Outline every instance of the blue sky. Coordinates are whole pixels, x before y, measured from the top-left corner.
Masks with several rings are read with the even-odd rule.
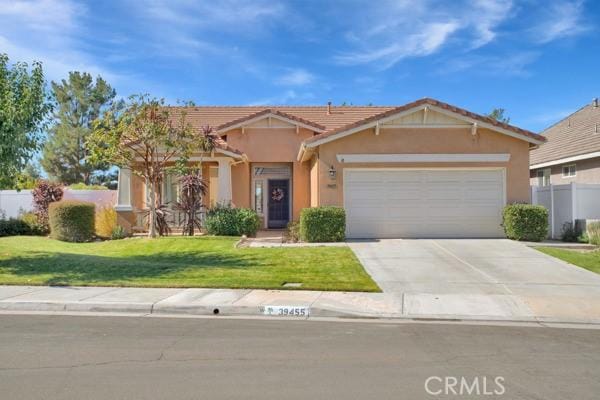
[[[504,107],[515,125],[538,131],[582,106],[600,95],[600,1],[581,1],[488,0],[470,1],[341,0],[337,1],[215,0],[96,1],[50,0],[0,0],[0,52],[6,52],[13,61],[42,60],[49,80],[62,79],[71,69],[100,74],[116,88],[120,96],[144,92],[175,102],[179,100],[192,100],[198,104],[238,105],[261,104],[317,104],[349,102],[355,104],[401,104],[423,97],[432,97],[484,114],[494,107]]]

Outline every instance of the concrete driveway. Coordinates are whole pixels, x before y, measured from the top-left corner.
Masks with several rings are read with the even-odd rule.
[[[445,239],[401,240],[390,239],[373,241],[355,241],[348,244],[385,293],[391,294],[403,303],[403,315],[447,317],[480,317],[518,320],[535,318],[553,320],[600,320],[600,276],[541,253],[520,243],[504,239]]]

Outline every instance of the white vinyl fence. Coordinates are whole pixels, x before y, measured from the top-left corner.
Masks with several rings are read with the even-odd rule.
[[[19,192],[15,190],[0,190],[0,212],[4,212],[7,218],[16,217],[21,213],[31,211],[33,208],[32,202],[33,198],[31,190],[23,190]],[[98,207],[113,206],[116,204],[117,190],[74,190],[66,189],[63,195],[63,199],[86,201],[95,203]]]
[[[555,239],[560,239],[562,234],[563,226],[566,222],[571,222],[574,226],[577,219],[600,219],[600,184],[582,184],[572,183],[564,185],[551,185],[543,187],[531,186],[531,194],[532,204],[544,205],[549,210],[549,237]]]

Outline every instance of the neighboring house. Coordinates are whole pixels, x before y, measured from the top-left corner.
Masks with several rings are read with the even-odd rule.
[[[530,158],[530,168],[531,186],[561,185],[571,183],[600,184],[600,109],[598,99],[594,99],[591,103],[546,129],[541,134],[547,139],[547,143],[531,151]]]
[[[262,218],[264,228],[283,228],[289,221],[298,220],[302,208],[326,205],[344,206],[347,213],[347,235],[352,238],[409,237],[502,237],[501,211],[506,202],[529,202],[529,149],[544,142],[544,138],[530,132],[433,99],[422,99],[399,107],[381,107],[339,106],[191,107],[186,110],[194,126],[213,126],[222,139],[214,153],[193,156],[192,162],[202,161],[203,173],[209,183],[208,202],[231,202],[234,206],[254,208]],[[137,211],[145,207],[144,183],[127,169],[121,169],[119,179],[119,198],[117,208],[121,223],[130,229],[140,225]],[[173,200],[177,192],[176,178],[166,177],[164,187],[165,202]]]

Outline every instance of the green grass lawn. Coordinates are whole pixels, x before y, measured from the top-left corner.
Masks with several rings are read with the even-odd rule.
[[[600,250],[595,251],[585,252],[555,248],[543,247],[538,248],[538,250],[544,253],[560,259],[569,263],[573,264],[591,271],[600,274]]]
[[[98,286],[249,288],[282,289],[285,282],[302,282],[301,289],[352,291],[379,291],[378,287],[366,272],[350,249],[346,247],[245,248],[234,248],[237,238],[223,237],[172,237],[156,239],[141,238],[80,244],[63,242],[41,237],[23,236],[0,238],[0,284],[21,285],[65,285]]]

